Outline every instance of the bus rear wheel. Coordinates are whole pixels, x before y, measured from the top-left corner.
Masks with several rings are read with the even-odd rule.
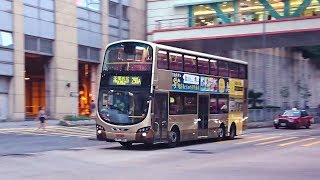
[[[228,138],[229,140],[233,140],[235,138],[236,134],[236,126],[233,124],[232,124],[230,129],[230,133],[228,134],[230,134]]]
[[[132,146],[132,142],[119,142],[122,146],[128,148]]]

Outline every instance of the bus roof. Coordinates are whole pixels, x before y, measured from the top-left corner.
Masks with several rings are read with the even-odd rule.
[[[146,41],[130,39],[128,40],[122,40],[111,43],[106,47],[113,45],[114,44],[125,42],[138,42],[148,44],[151,46],[160,48],[160,49],[173,51],[176,52],[180,52],[184,54],[199,56],[211,59],[219,60],[223,60],[227,61],[232,62],[243,64],[248,64],[248,63],[242,60],[228,58],[220,56],[213,55],[205,53],[189,50],[175,47],[159,44],[154,43]]]

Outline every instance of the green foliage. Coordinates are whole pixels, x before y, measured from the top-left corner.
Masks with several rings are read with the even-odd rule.
[[[307,59],[310,59],[310,62],[316,65],[316,67],[320,68],[320,45],[316,46],[305,46],[296,48],[297,50],[302,52],[302,56]]]
[[[264,108],[258,104],[260,104],[264,101],[261,99],[260,99],[263,95],[263,93],[259,92],[254,92],[254,90],[250,90],[248,96],[249,100],[249,104],[250,104],[252,109],[259,109]]]
[[[63,117],[64,120],[71,121],[76,121],[87,120],[91,120],[91,118],[86,116],[77,116],[71,115],[67,115]]]

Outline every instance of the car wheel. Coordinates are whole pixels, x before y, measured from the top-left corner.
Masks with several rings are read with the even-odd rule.
[[[305,125],[306,129],[309,129],[311,125],[310,120],[306,126]]]
[[[279,125],[274,125],[275,129],[279,129]]]
[[[169,139],[168,146],[170,148],[176,147],[179,144],[180,140],[180,133],[178,129],[177,128],[173,128],[169,133],[168,138]]]
[[[119,142],[122,146],[128,148],[132,146],[132,142]]]
[[[218,135],[217,140],[220,141],[225,139],[226,135],[226,133],[224,125],[221,125],[218,129],[218,133],[217,131]]]

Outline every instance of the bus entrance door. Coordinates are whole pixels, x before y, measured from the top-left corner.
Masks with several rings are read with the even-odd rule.
[[[155,94],[154,103],[154,118],[152,127],[155,132],[155,141],[164,141],[167,139],[168,125],[168,94],[164,93],[157,93]]]
[[[209,96],[207,95],[199,95],[198,108],[198,137],[207,136],[208,136],[208,123],[209,107],[208,109],[209,103]]]

